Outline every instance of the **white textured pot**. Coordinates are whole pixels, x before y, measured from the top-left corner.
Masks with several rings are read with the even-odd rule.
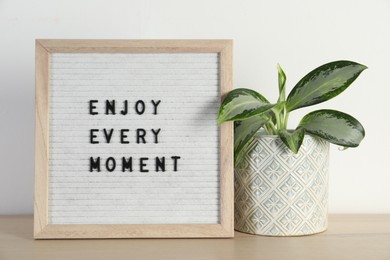
[[[242,232],[261,235],[274,236],[296,236],[314,234],[327,230],[328,183],[329,147],[329,143],[321,139],[306,134],[298,154],[293,154],[282,142],[277,136],[263,135],[258,133],[242,161],[235,169],[235,229]]]

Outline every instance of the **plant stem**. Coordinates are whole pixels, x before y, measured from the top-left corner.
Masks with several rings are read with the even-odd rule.
[[[271,130],[269,133],[270,134],[271,134],[275,135],[277,132],[277,130],[272,122],[268,122],[270,123],[267,123],[267,127],[272,129]]]
[[[267,135],[271,134],[271,132],[270,128],[267,124],[263,126],[264,130],[265,130],[266,134],[269,134]]]
[[[287,129],[288,125],[289,114],[291,114],[285,110],[287,109],[285,109],[284,120],[284,129]]]
[[[275,116],[276,121],[276,125],[275,134],[279,133],[278,132],[279,129],[280,131],[281,127],[281,122],[279,114],[279,111],[277,111],[273,110],[273,112]]]
[[[285,116],[284,111],[285,113],[284,107],[283,107],[280,113],[280,126],[279,131],[282,130],[286,129],[285,128]]]
[[[280,126],[279,130],[286,130],[287,128],[288,119],[289,113],[287,111],[286,106],[284,103],[283,106],[280,112]]]

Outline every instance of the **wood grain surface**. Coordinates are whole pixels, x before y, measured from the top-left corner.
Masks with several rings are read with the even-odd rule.
[[[236,259],[242,260],[251,259],[287,259],[291,260],[298,259],[321,259],[386,260],[390,259],[390,215],[331,215],[329,228],[326,232],[316,235],[300,237],[293,237],[281,238],[258,236],[236,232],[234,238],[228,239],[129,239],[69,240],[33,240],[33,216],[0,216],[0,260],[21,259],[54,259],[58,260],[65,259],[140,259],[144,260],[153,259],[184,259],[188,260],[195,259],[221,259],[225,260]]]

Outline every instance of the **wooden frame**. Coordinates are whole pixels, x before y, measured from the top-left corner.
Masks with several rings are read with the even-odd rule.
[[[70,53],[75,52],[79,53],[92,52],[106,53],[121,52],[173,53],[178,52],[198,53],[203,52],[215,52],[220,54],[220,89],[221,97],[232,89],[232,40],[227,40],[36,40],[36,127],[35,138],[36,142],[35,155],[35,191],[34,214],[34,239],[41,239],[62,238],[66,239],[79,238],[155,238],[192,237],[233,237],[233,126],[230,122],[220,126],[220,224],[174,224],[164,225],[154,224],[150,225],[128,224],[68,224],[64,225],[48,223],[48,186],[49,168],[48,164],[49,152],[49,110],[50,84],[49,80],[50,72],[49,62],[52,53]]]

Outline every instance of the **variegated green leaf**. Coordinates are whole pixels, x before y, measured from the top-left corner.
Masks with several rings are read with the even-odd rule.
[[[304,129],[300,128],[299,128],[294,131],[292,131],[284,130],[280,131],[279,136],[283,142],[293,153],[297,154],[301,145],[303,141],[305,132]]]
[[[269,103],[267,99],[255,91],[248,89],[242,88],[238,88],[240,89],[235,89],[228,93],[224,99],[220,107],[218,118],[218,123],[220,124],[224,122],[229,121],[242,120],[262,113],[268,110],[274,106]]]
[[[304,129],[308,133],[320,137],[334,144],[340,145],[346,147],[357,147],[365,136],[365,131],[363,127],[359,121],[353,117],[349,115],[339,111],[333,110],[328,110],[320,110],[314,111],[304,116],[299,125],[298,128]]]
[[[285,101],[286,97],[285,92],[286,76],[284,72],[280,66],[279,64],[277,65],[278,71],[278,75],[279,93],[279,97],[278,102],[281,102]]]
[[[366,66],[350,61],[336,61],[321,66],[313,70],[300,80],[290,93],[287,99],[287,111],[291,111],[300,108],[320,103],[330,99],[336,96],[342,92],[359,76],[361,72],[367,68]]]
[[[251,146],[252,142],[254,142],[254,138],[252,136],[252,138],[248,140],[248,142],[244,145],[240,151],[241,152],[235,153],[234,158],[234,164],[235,166],[239,165],[242,161],[245,155],[248,153]],[[235,122],[237,122],[236,120]]]
[[[259,115],[240,121],[235,121],[234,140],[234,155],[235,165],[239,162],[242,157],[245,148],[256,133],[261,127],[269,121],[268,115]]]

